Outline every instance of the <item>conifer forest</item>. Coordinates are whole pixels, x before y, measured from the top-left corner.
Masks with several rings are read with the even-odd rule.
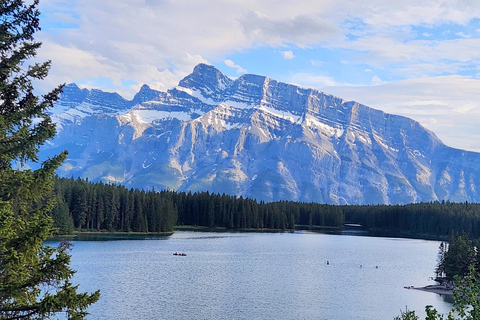
[[[170,232],[176,226],[196,226],[212,228],[241,229],[258,229],[293,230],[298,229],[339,228],[353,224],[367,231],[395,235],[414,237],[430,237],[446,239],[453,233],[464,233],[473,238],[480,238],[480,204],[470,203],[433,202],[401,205],[337,205],[284,201],[267,203],[248,198],[205,192],[148,191],[133,189],[128,189],[123,186],[101,183],[92,183],[87,180],[56,178],[54,190],[58,202],[51,214],[60,233],[71,234],[74,230],[82,231],[157,232]]]

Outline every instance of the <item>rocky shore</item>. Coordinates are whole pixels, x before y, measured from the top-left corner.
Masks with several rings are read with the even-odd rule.
[[[444,285],[427,285],[429,286],[421,287],[404,287],[407,289],[413,289],[418,290],[435,293],[442,295],[453,295],[453,289],[449,288],[448,288]]]

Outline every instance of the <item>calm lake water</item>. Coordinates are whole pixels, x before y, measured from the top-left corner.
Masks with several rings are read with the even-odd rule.
[[[424,317],[424,306],[430,304],[445,314],[453,306],[441,296],[416,290],[407,290],[404,286],[422,286],[435,283],[428,278],[434,275],[439,242],[433,241],[344,235],[331,235],[305,232],[285,233],[211,233],[178,231],[168,237],[147,237],[142,240],[90,241],[73,241],[72,267],[78,271],[73,282],[80,284],[80,291],[101,290],[101,299],[89,309],[89,319],[271,319],[336,319],[375,320],[392,319],[407,307]],[[173,252],[185,252],[187,257],[173,256]]]

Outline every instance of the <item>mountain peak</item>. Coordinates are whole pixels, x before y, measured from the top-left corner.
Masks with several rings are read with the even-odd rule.
[[[192,73],[180,81],[179,86],[187,88],[195,89],[200,90],[204,92],[214,92],[221,91],[230,86],[232,82],[232,80],[226,76],[219,70],[213,66],[202,63],[200,64],[196,65]]]
[[[80,89],[76,83],[71,83],[64,85],[63,89],[64,88],[72,89],[76,89],[79,90]]]
[[[69,84],[65,85],[61,94],[61,98],[63,101],[75,103],[80,103],[84,101],[88,95],[90,90],[86,89],[80,89],[77,84],[73,83]]]
[[[143,84],[140,90],[140,92],[147,90],[148,90],[152,89],[146,84]]]
[[[53,113],[52,119],[62,128],[51,145],[45,147],[45,155],[52,150],[69,148],[70,152],[62,176],[85,176],[92,180],[122,183],[129,187],[219,192],[270,201],[288,200],[344,204],[368,204],[387,203],[394,204],[445,199],[459,202],[480,200],[480,187],[480,154],[464,152],[446,147],[433,134],[411,119],[387,114],[352,101],[348,101],[311,89],[302,88],[258,75],[246,74],[235,80],[230,79],[213,66],[200,64],[174,88],[163,94],[144,85],[134,99],[141,104],[132,109],[133,102],[122,99],[117,95],[94,90],[79,89],[76,85],[65,86],[64,91]]]
[[[147,84],[144,84],[141,88],[139,92],[136,94],[131,102],[132,105],[136,105],[143,102],[149,101],[154,99],[161,94],[161,92],[150,88]]]
[[[206,64],[204,63],[200,63],[194,67],[193,74],[197,74],[208,73],[208,72],[213,73],[221,73],[218,69],[211,65]]]

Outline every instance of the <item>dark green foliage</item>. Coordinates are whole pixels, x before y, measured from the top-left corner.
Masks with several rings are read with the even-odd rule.
[[[32,80],[41,80],[47,75],[50,62],[25,66],[27,60],[35,56],[40,43],[33,41],[33,35],[39,28],[38,0],[29,5],[19,0],[5,0],[0,2],[0,319],[46,319],[60,312],[64,312],[69,319],[83,319],[86,314],[85,309],[99,298],[99,293],[89,294],[77,294],[77,287],[71,284],[70,280],[74,272],[69,266],[70,258],[67,244],[61,244],[57,249],[42,244],[54,231],[52,218],[48,214],[49,212],[56,217],[60,228],[71,229],[67,210],[60,202],[54,209],[56,197],[52,192],[54,171],[66,157],[66,152],[44,161],[38,170],[15,170],[12,164],[22,165],[29,161],[38,162],[37,155],[39,146],[55,135],[55,128],[46,112],[47,108],[51,107],[61,91],[61,86],[40,98],[33,94]]]
[[[441,242],[439,249],[437,261],[437,267],[435,271],[436,276],[437,278],[441,278],[445,277],[445,264],[444,266],[445,261],[445,257],[448,250],[448,244],[444,242]]]
[[[419,203],[404,205],[351,206],[341,206],[346,221],[361,224],[365,229],[379,233],[394,234],[401,236],[448,238],[450,234],[454,233],[458,234],[464,232],[472,238],[480,238],[480,204],[476,203],[454,203],[446,201],[440,202]]]
[[[425,320],[442,320],[444,319],[443,315],[438,313],[439,312],[430,305],[427,305],[425,309],[426,313],[426,317]],[[450,313],[447,319],[449,320],[453,320],[453,315],[454,314]]]
[[[66,204],[61,197],[57,197],[57,201],[56,205],[50,213],[54,221],[54,226],[59,234],[71,234],[74,230],[74,226],[73,219],[71,218],[67,204]]]
[[[455,306],[454,311],[461,319],[470,320],[476,320],[480,319],[480,274],[473,265],[470,265],[466,276],[462,277],[457,276],[455,282],[456,288],[454,291],[454,304]]]
[[[425,306],[426,316],[425,320],[442,320],[444,319],[443,315],[438,313],[436,309],[429,305]],[[406,309],[405,311],[401,311],[401,316],[398,316],[393,319],[395,320],[419,320],[419,318],[414,311]],[[454,320],[453,316],[451,313],[446,320]]]
[[[445,254],[443,261],[443,268],[446,275],[447,280],[453,280],[454,276],[459,276],[463,277],[467,275],[469,270],[469,266],[473,264],[480,258],[477,254],[477,250],[473,243],[466,234],[463,234],[458,236],[452,236],[450,240],[448,245],[448,249]]]
[[[410,310],[406,309],[405,311],[401,311],[401,315],[394,318],[394,320],[417,320],[419,319],[417,315],[416,317],[415,311]]]
[[[76,229],[134,232],[167,232],[172,230],[177,221],[177,212],[173,198],[173,192],[169,191],[155,192],[148,192],[132,189],[128,190],[125,187],[100,183],[93,184],[81,179],[61,179],[55,178],[55,191],[60,200],[58,204],[65,203],[67,214],[70,220],[75,222]]]
[[[122,186],[112,185],[101,183],[92,183],[79,179],[64,179],[56,178],[55,183],[55,191],[60,200],[59,205],[66,204],[67,214],[64,207],[55,209],[51,214],[59,217],[66,222],[73,221],[76,229],[101,230],[133,232],[165,232],[172,231],[175,225],[203,226],[212,228],[219,227],[230,229],[263,229],[294,230],[296,224],[308,224],[318,227],[342,227],[344,222],[342,209],[336,206],[308,203],[299,203],[283,201],[272,203],[257,202],[247,198],[207,193],[188,193],[168,191],[155,191],[147,192],[136,189],[129,190]],[[65,222],[55,221],[59,225],[63,226]]]
[[[341,206],[312,203],[300,203],[289,201],[266,203],[247,198],[203,192],[198,193],[166,191],[154,191],[148,192],[100,183],[93,184],[82,180],[58,179],[56,183],[59,195],[68,206],[69,214],[77,229],[150,232],[171,231],[175,225],[203,226],[212,228],[219,227],[230,229],[267,229],[294,230],[296,225],[309,229],[328,227],[342,228],[346,222],[359,224],[366,230],[382,234],[419,237],[447,238],[449,234],[465,232],[471,237],[480,237],[480,204],[440,202],[421,203],[405,205],[349,206]]]
[[[480,264],[480,253],[478,244],[470,240],[467,234],[464,233],[460,235],[452,235],[448,244],[443,242],[440,245],[438,257],[438,265],[436,271],[437,277],[451,281],[458,276],[462,278],[470,274],[470,268],[473,268],[478,271]]]

